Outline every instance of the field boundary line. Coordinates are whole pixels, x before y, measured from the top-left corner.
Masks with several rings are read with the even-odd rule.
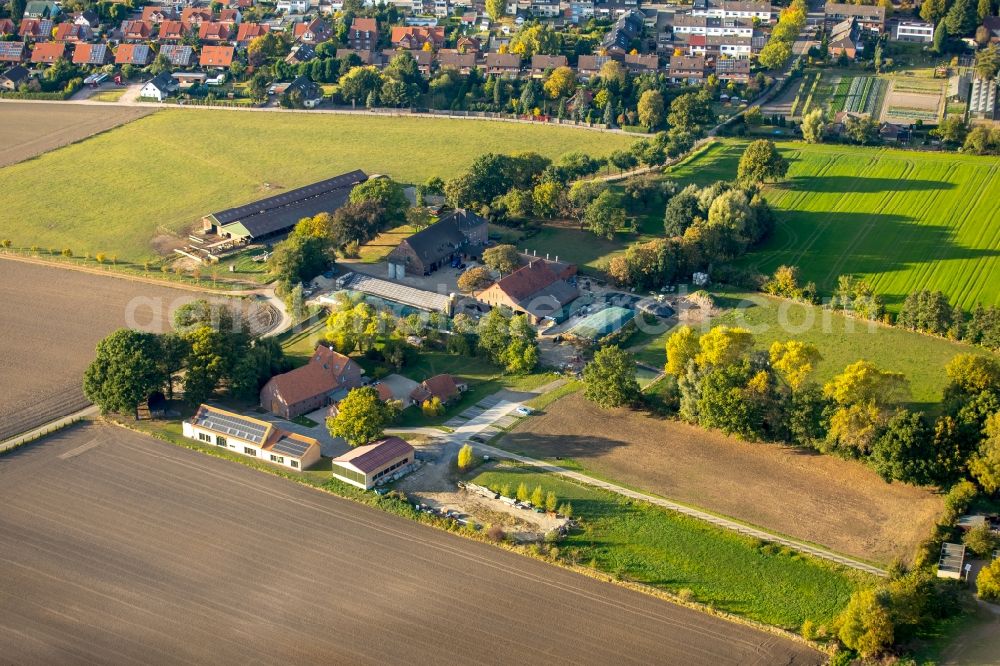
[[[663,498],[636,491],[577,472],[489,445],[476,443],[473,447],[497,457],[511,459],[573,480],[627,497],[646,502],[704,521],[721,528],[759,539],[784,545],[806,554],[867,573],[882,577],[889,575],[885,570],[875,566],[818,546],[774,534],[765,530],[756,528]]]
[[[91,405],[85,408],[59,418],[8,439],[0,442],[0,455],[4,454],[21,446],[35,441],[84,419],[97,415],[99,411],[95,405]]]

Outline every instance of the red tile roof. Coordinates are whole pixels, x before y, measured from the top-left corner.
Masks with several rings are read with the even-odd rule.
[[[199,39],[206,41],[224,41],[228,39],[230,34],[230,27],[228,24],[219,22],[203,22],[199,28]]]
[[[343,385],[342,377],[353,362],[350,358],[320,344],[316,349],[310,361],[305,365],[286,373],[274,376],[270,381],[286,405],[293,405],[316,396],[331,392]]]
[[[397,26],[392,28],[391,37],[392,44],[399,45],[406,41],[408,48],[420,48],[424,42],[431,41],[435,47],[439,47],[444,43],[445,35],[443,26],[428,27],[418,26]]]
[[[181,21],[171,20],[161,22],[158,36],[161,41],[166,39],[179,40],[183,38],[186,29]]]
[[[444,403],[458,395],[460,391],[454,377],[448,374],[442,374],[427,379],[423,382],[411,392],[411,399],[421,402],[435,396]]]
[[[32,63],[54,63],[65,56],[66,48],[66,44],[61,42],[49,42],[45,43],[39,43],[34,46],[31,59]]]
[[[375,33],[379,32],[378,31],[377,19],[373,18],[359,17],[354,19],[351,28],[352,31],[357,31]]]
[[[411,455],[414,451],[413,447],[403,440],[397,437],[388,437],[368,445],[358,447],[334,459],[334,462],[349,464],[366,474],[375,473],[404,456]]]
[[[144,44],[121,44],[118,49],[115,55],[115,60],[116,64],[148,65],[152,60],[152,52],[148,45]]]
[[[4,19],[0,19],[0,34],[14,34],[15,30],[14,24],[12,20],[7,18],[2,18]]]
[[[153,30],[153,26],[152,22],[132,20],[123,22],[121,28],[124,39],[139,39],[143,40],[148,39],[151,35]]]
[[[271,27],[266,24],[260,24],[259,23],[241,23],[238,28],[236,41],[240,43],[247,42],[255,38],[268,33]]]
[[[222,67],[229,67],[232,63],[235,51],[234,47],[230,46],[204,46],[202,50],[199,62],[201,66]]]
[[[78,43],[75,47],[72,61],[76,64],[105,64],[111,61],[109,47],[105,44]]]
[[[547,287],[558,280],[558,276],[554,273],[545,261],[535,260],[499,280],[495,286],[508,295],[513,301],[518,302]]]

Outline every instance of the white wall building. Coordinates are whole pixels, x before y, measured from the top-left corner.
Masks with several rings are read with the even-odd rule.
[[[202,404],[192,418],[184,421],[182,425],[184,436],[198,441],[296,470],[304,470],[320,460],[321,454],[319,442],[313,438],[283,430],[271,423]]]
[[[901,21],[897,24],[894,37],[897,41],[918,42],[929,43],[933,42],[935,28],[933,24],[917,21]]]

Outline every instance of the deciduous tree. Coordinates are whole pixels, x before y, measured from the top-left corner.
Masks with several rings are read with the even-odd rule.
[[[159,362],[161,351],[157,336],[153,334],[126,329],[119,329],[99,342],[96,351],[96,356],[84,373],[83,385],[84,395],[105,413],[133,414],[139,404],[147,399],[151,393],[163,387],[167,377]]]
[[[740,182],[750,184],[758,184],[769,180],[774,181],[784,177],[788,169],[788,163],[777,150],[774,143],[767,139],[760,139],[749,144],[742,155],[738,166],[737,177]]]
[[[369,443],[383,436],[385,427],[395,415],[392,408],[381,401],[375,389],[371,387],[353,388],[338,405],[336,416],[327,419],[326,425],[331,436],[343,438],[350,446],[355,447]]]
[[[635,360],[632,354],[613,345],[601,349],[596,352],[592,361],[586,365],[583,371],[584,395],[587,399],[605,408],[611,408],[632,404],[640,394],[635,374],[636,370]]]

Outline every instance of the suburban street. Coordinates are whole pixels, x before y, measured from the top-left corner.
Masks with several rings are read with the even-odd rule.
[[[267,474],[106,425],[79,425],[0,458],[0,491],[5,510],[0,516],[0,560],[6,572],[0,581],[0,654],[10,663],[272,663],[282,661],[337,663],[458,663],[477,662],[753,664],[819,664],[823,656],[796,642],[713,617],[324,494]]]

